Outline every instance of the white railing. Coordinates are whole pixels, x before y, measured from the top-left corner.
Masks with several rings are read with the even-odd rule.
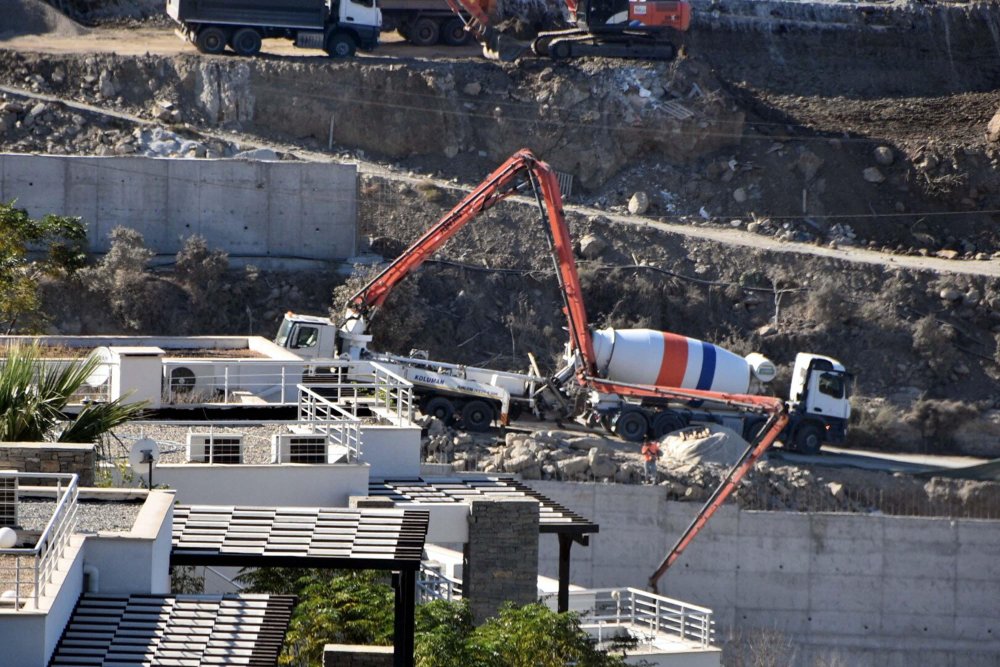
[[[417,604],[423,604],[435,600],[453,601],[462,598],[462,581],[449,577],[433,567],[429,567],[426,563],[422,563],[417,579]]]
[[[76,474],[42,473],[20,473],[0,472],[2,478],[54,480],[56,503],[55,510],[33,548],[0,549],[0,585],[12,585],[13,599],[6,592],[0,598],[0,603],[13,605],[15,610],[20,610],[30,598],[33,602],[34,609],[38,609],[40,597],[44,596],[44,589],[52,581],[76,527],[77,518],[78,478]],[[7,577],[13,573],[12,581]]]
[[[278,360],[246,359],[231,360],[185,359],[163,361],[163,398],[164,405],[238,403],[237,392],[249,392],[271,405],[297,405],[303,381],[311,387],[322,387],[324,395],[333,402],[352,405],[351,409],[357,417],[357,405],[363,401],[396,414],[397,420],[413,418],[413,385],[409,381],[385,367],[372,362],[331,360],[319,363],[312,361],[291,362]]]
[[[355,463],[360,459],[361,453],[361,421],[355,414],[340,405],[317,393],[309,386],[299,385],[298,404],[298,422],[308,423],[311,428],[325,436],[329,445],[337,445],[347,452],[348,463]]]
[[[372,375],[376,389],[375,398],[376,405],[383,408],[390,414],[395,413],[396,423],[401,424],[404,418],[412,423],[414,417],[413,390],[413,385],[410,381],[378,363],[372,362],[370,365],[372,369]]]
[[[714,639],[713,610],[632,588],[620,589],[595,589],[569,593],[572,598],[592,600],[588,609],[579,612],[582,623],[625,626],[643,643],[652,643],[659,637],[668,637],[677,641],[692,642],[703,648],[709,647]]]

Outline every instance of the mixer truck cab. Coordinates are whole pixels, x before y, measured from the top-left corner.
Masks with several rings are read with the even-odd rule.
[[[851,410],[849,400],[851,376],[840,362],[829,357],[807,353],[798,353],[795,360],[789,395],[789,407],[792,417],[789,427],[795,448],[806,453],[817,452],[823,442],[840,443],[845,440]]]

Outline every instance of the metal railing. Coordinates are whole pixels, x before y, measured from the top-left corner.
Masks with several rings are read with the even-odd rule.
[[[372,362],[370,365],[372,369],[372,375],[376,389],[375,400],[376,406],[382,407],[390,414],[395,414],[397,424],[401,424],[404,418],[412,423],[414,415],[413,385],[410,381],[378,363]]]
[[[311,387],[322,387],[324,395],[333,402],[348,405],[357,417],[357,405],[362,401],[385,409],[398,419],[413,419],[413,385],[408,380],[382,365],[373,362],[332,360],[319,363],[312,361],[293,362],[278,360],[253,359],[219,360],[211,359],[164,360],[162,400],[167,405],[218,403],[227,404],[234,402],[236,392],[250,392],[272,405],[296,405],[303,382]]]
[[[572,609],[574,600],[594,598],[588,609],[579,611],[582,623],[626,626],[643,643],[652,644],[659,637],[666,637],[678,641],[691,642],[703,648],[709,648],[714,638],[713,610],[632,588],[619,589],[595,589],[570,593]]]
[[[321,395],[308,386],[299,385],[298,410],[298,420],[309,424],[316,432],[324,435],[329,445],[339,446],[347,453],[348,463],[356,463],[361,457],[361,420],[349,410]]]
[[[56,508],[33,548],[20,548],[0,549],[0,586],[14,586],[4,591],[13,591],[13,599],[6,592],[0,598],[0,602],[13,605],[15,610],[20,610],[30,598],[34,609],[39,609],[39,598],[45,595],[45,587],[52,581],[76,527],[77,518],[78,478],[76,474],[44,473],[18,473],[0,472],[0,477],[15,477],[19,479],[55,480]]]
[[[417,604],[423,604],[435,600],[441,600],[452,601],[462,598],[462,584],[460,580],[449,577],[426,563],[422,563],[417,578]]]

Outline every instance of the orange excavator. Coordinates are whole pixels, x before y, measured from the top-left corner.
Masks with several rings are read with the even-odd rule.
[[[568,27],[539,33],[532,42],[522,41],[505,34],[494,26],[488,9],[484,8],[479,0],[447,0],[448,4],[482,45],[484,54],[489,58],[511,63],[530,51],[539,56],[562,60],[583,56],[592,56],[654,60],[672,60],[678,48],[673,41],[677,34],[690,28],[691,6],[687,0],[565,0],[568,17]]]
[[[371,313],[382,304],[396,285],[416,269],[469,222],[508,197],[519,194],[532,194],[538,206],[561,290],[569,334],[568,367],[551,378],[552,389],[563,398],[567,418],[585,409],[590,396],[619,396],[633,400],[676,401],[699,401],[759,414],[764,421],[739,460],[727,473],[722,482],[650,578],[649,584],[655,592],[660,578],[680,556],[704,525],[735,489],[755,463],[776,440],[788,424],[789,416],[786,404],[777,397],[628,382],[612,377],[599,367],[593,335],[589,325],[556,173],[548,164],[538,159],[528,150],[521,150],[511,157],[348,301],[347,318],[341,330],[363,335]]]

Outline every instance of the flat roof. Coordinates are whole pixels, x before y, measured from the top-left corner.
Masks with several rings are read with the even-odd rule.
[[[399,570],[419,570],[430,514],[422,510],[277,507],[190,506],[180,505],[174,508],[171,563],[178,565],[229,565],[255,567],[272,566]]]
[[[434,504],[451,503],[466,503],[479,499],[533,499],[539,502],[539,533],[565,533],[586,534],[599,532],[599,526],[536,491],[520,481],[508,476],[482,474],[457,477],[431,477],[397,478],[369,481],[369,495],[389,498],[396,503]]]
[[[293,596],[259,595],[181,595],[173,596],[84,594],[80,599],[60,639],[49,667],[97,665],[175,665],[180,667],[208,665],[242,665],[253,666],[276,665],[295,601]]]

